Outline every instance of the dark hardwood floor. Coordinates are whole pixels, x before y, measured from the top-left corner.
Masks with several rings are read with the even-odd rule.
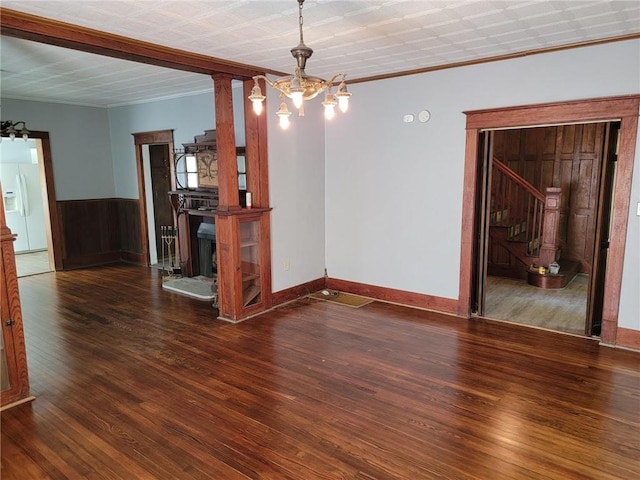
[[[378,302],[356,309],[322,301],[302,300],[236,325],[215,320],[213,309],[206,303],[162,291],[158,270],[125,265],[21,277],[20,282],[31,384],[36,401],[1,412],[2,479],[296,479],[640,479],[640,353],[598,346],[593,340],[498,322],[460,319]]]

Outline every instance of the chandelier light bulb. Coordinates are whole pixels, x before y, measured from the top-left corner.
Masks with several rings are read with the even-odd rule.
[[[344,81],[339,85],[338,91],[335,96],[337,97],[340,110],[344,113],[348,110],[349,103],[349,99],[351,95],[351,93],[347,91],[347,87]]]
[[[321,104],[325,107],[324,114],[326,119],[331,120],[335,115],[335,107],[337,104],[336,97],[331,92],[327,92],[325,99]]]
[[[279,124],[282,129],[285,130],[288,128],[290,123],[289,118],[291,114],[287,107],[286,103],[283,101],[280,105],[280,107],[276,114],[279,118]]]
[[[280,116],[279,119],[279,125],[283,130],[287,130],[290,124],[290,122],[288,116]]]
[[[259,115],[261,114],[263,107],[263,102],[266,97],[262,94],[257,78],[254,78],[254,85],[251,91],[251,95],[247,98],[252,101],[253,109],[256,114]]]
[[[257,100],[253,100],[252,103],[253,109],[256,115],[260,115],[261,114],[263,109],[263,105],[262,101]]]
[[[339,108],[343,113],[347,112],[349,104],[349,100],[348,97],[338,97],[338,104]]]
[[[293,92],[292,91],[291,96],[294,106],[299,110],[303,103],[303,93],[304,92],[300,91],[298,92]]]
[[[291,98],[296,109],[300,109],[303,103],[303,99],[304,89],[302,86],[300,75],[301,75],[299,68],[296,69],[296,74],[291,80],[291,84],[289,90],[289,97]]]
[[[335,109],[333,105],[329,106],[325,106],[324,115],[326,120],[330,120],[334,118],[335,114]]]

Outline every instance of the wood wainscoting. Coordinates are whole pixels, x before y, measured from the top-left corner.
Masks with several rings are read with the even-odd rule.
[[[140,264],[144,264],[141,245],[139,203],[137,199],[108,198],[100,199],[57,201],[57,207],[60,220],[63,240],[63,269],[79,268],[84,266],[110,263],[122,260]]]

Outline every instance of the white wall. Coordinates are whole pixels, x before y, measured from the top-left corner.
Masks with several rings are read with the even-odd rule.
[[[275,292],[320,278],[324,275],[325,259],[325,211],[324,122],[320,98],[316,98],[305,105],[305,117],[299,117],[294,113],[291,117],[291,125],[287,131],[280,130],[275,113],[278,109],[279,97],[269,90],[267,106],[263,114],[268,118],[268,143],[270,204],[273,208],[271,216],[272,262],[272,290]],[[289,266],[289,270],[285,270],[285,261]]]
[[[634,40],[416,75],[350,86],[353,106],[349,114],[326,127],[326,232],[327,269],[330,277],[453,299],[458,298],[465,133],[465,111],[478,109],[640,93],[640,41]],[[624,307],[620,312],[620,326],[640,329],[637,306],[639,270],[630,253],[631,265],[625,264]],[[403,115],[427,108],[432,116],[428,123],[402,123]],[[637,225],[629,230],[627,251],[637,248],[639,239]],[[640,167],[637,152],[634,185],[638,180]]]
[[[182,143],[194,142],[194,135],[202,135],[206,129],[215,129],[215,117],[213,92],[198,95],[179,97],[173,99],[109,108],[109,120],[113,155],[114,173],[117,197],[139,199],[135,150],[133,133],[161,130],[174,130],[174,142],[176,148],[180,148]]]
[[[170,99],[109,108],[109,117],[115,181],[117,198],[138,198],[136,160],[133,133],[161,130],[174,130],[174,148],[182,148],[182,143],[194,143],[194,136],[204,134],[205,130],[215,129],[215,116],[214,95],[213,91],[189,96],[183,96]],[[234,106],[234,116],[237,145],[245,145],[244,123],[244,112],[241,82],[235,82],[232,91]]]
[[[273,281],[274,292],[321,277],[326,266],[330,277],[453,299],[458,297],[465,129],[465,110],[640,93],[640,41],[634,40],[349,86],[353,94],[350,111],[324,124],[318,99],[308,103],[304,119],[293,115],[290,130],[282,133],[273,114],[279,105],[277,95],[269,94],[268,116],[269,174],[271,204]],[[138,198],[135,160],[132,133],[173,128],[176,147],[215,125],[212,93],[110,109],[109,113],[102,109],[2,99],[2,119],[26,120],[30,129],[50,131],[57,195],[59,200],[109,197]],[[619,326],[640,330],[640,218],[634,215],[640,196],[640,144],[636,156],[623,278]],[[433,116],[428,123],[402,123],[402,115],[428,109]],[[242,101],[242,94],[234,90],[234,106]],[[111,127],[111,140],[105,133]]]
[[[65,200],[109,198],[116,196],[108,131],[109,127],[106,109],[71,105],[20,100],[2,98],[2,120],[25,121],[29,130],[49,132],[53,165],[54,183],[57,200]]]

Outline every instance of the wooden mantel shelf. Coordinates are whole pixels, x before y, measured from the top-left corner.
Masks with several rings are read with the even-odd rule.
[[[200,190],[192,190],[182,189],[169,191],[170,201],[177,215],[185,212],[194,215],[199,215],[210,216],[214,214],[217,208],[218,202],[218,194],[217,190],[208,191]]]
[[[216,215],[223,216],[248,215],[255,214],[260,214],[264,212],[268,212],[272,210],[272,208],[262,208],[255,207],[251,208],[244,208],[232,210],[216,210]]]
[[[172,205],[178,215],[185,213],[189,215],[203,216],[212,217],[216,215],[228,216],[231,215],[249,215],[253,213],[260,213],[271,210],[271,208],[261,208],[257,207],[249,208],[242,208],[238,207],[227,210],[218,210],[218,191],[192,190],[183,189],[185,190],[173,190],[169,192]]]

